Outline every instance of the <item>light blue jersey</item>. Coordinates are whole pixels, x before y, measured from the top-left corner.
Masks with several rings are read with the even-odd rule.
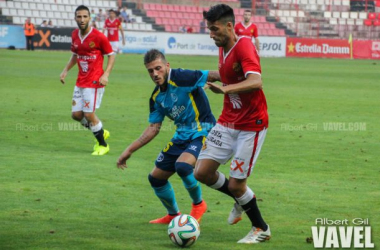
[[[178,69],[171,69],[167,81],[167,89],[164,91],[160,90],[159,85],[155,88],[150,99],[150,108],[149,123],[161,123],[166,116],[173,121],[177,128],[173,138],[173,140],[189,141],[201,136],[207,136],[208,133],[215,124],[215,119],[211,111],[208,99],[202,87],[207,83],[208,71],[198,71]]]

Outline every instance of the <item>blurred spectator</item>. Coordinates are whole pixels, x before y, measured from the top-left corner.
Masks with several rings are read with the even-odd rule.
[[[33,23],[32,24],[31,19],[32,18],[28,17],[25,22],[23,26],[24,32],[26,39],[26,43],[27,50],[34,50],[34,46],[33,42],[34,42],[33,40],[35,32],[35,27]]]
[[[49,20],[48,25],[47,23],[47,27],[52,28],[54,28],[54,24],[53,26],[52,20]]]
[[[189,26],[186,31],[188,33],[193,33],[193,28],[190,26]]]
[[[97,16],[94,9],[92,9],[91,12],[90,16],[92,21],[96,21]]]
[[[97,29],[97,25],[95,20],[93,20],[91,24],[92,27],[96,29]]]
[[[204,34],[205,32],[206,34],[206,23],[204,18],[200,23],[200,33]]]
[[[127,12],[127,8],[128,7],[124,6],[120,13],[120,16],[122,20],[120,21],[127,23],[131,22],[130,21],[130,20],[129,16]]]
[[[185,32],[187,31],[185,26],[184,25],[179,27],[179,32],[183,33],[187,33]]]
[[[40,25],[40,27],[47,27],[48,25],[47,20],[43,20],[43,21]]]
[[[102,22],[104,22],[106,20],[107,16],[107,14],[102,11],[104,10],[100,9],[99,10],[99,11],[97,15],[97,21]]]

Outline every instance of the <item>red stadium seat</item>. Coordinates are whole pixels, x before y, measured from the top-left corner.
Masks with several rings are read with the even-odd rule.
[[[377,0],[376,3],[376,7],[380,7],[380,0]]]
[[[163,11],[169,11],[168,5],[162,4],[164,5],[161,5]]]
[[[369,13],[368,15],[368,19],[372,20],[376,19],[376,13]]]
[[[149,6],[150,10],[156,10],[156,4],[149,4],[150,8]]]
[[[378,15],[378,19],[380,20],[380,12]],[[379,0],[379,2],[380,2],[380,1]],[[379,7],[380,7],[380,6],[379,5]]]
[[[367,26],[371,26],[372,25],[372,21],[373,20],[368,19],[364,20],[364,25]]]
[[[180,12],[178,11],[180,11],[180,7],[177,5],[174,6],[174,11]]]
[[[180,7],[179,5],[179,11],[184,12],[186,12],[186,7],[181,5]]]
[[[156,19],[156,24],[163,24],[163,19],[161,18],[156,18],[155,21]]]
[[[161,12],[162,8],[162,5],[160,4],[156,4],[155,6],[156,10],[160,10]]]
[[[380,20],[378,19],[374,21],[373,25],[376,26],[380,26]]]
[[[143,5],[143,9],[148,10],[150,10],[150,4],[144,3]]]

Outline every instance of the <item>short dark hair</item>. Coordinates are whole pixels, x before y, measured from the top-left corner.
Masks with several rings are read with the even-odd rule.
[[[152,49],[147,52],[146,53],[144,57],[144,64],[148,64],[157,59],[161,59],[164,62],[166,62],[166,59],[164,54],[160,51],[156,49]]]
[[[245,11],[244,9],[244,12],[248,12],[252,14],[252,11],[250,9],[246,9]]]
[[[225,4],[218,4],[213,6],[208,10],[210,11],[204,11],[203,14],[204,19],[205,19],[210,22],[215,23],[213,22],[220,21],[224,23],[231,22],[234,26],[235,24],[235,16],[232,8],[229,6]]]
[[[110,9],[109,12],[109,13],[112,12],[116,14],[117,14],[115,10],[114,9]]]
[[[78,11],[83,10],[87,10],[90,16],[90,11],[88,7],[84,5],[81,5],[77,7],[75,11],[75,16],[77,12]]]

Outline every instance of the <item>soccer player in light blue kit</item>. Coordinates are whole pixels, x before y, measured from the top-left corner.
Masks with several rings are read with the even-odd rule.
[[[157,196],[165,207],[168,213],[166,216],[150,221],[150,223],[157,224],[169,224],[174,217],[180,214],[175,197],[173,189],[168,179],[176,172],[181,178],[192,200],[192,208],[190,215],[199,221],[207,209],[206,203],[202,198],[201,189],[200,185],[193,175],[193,169],[208,132],[215,125],[215,119],[211,111],[208,100],[203,88],[207,82],[212,82],[220,80],[219,71],[198,71],[178,69],[171,69],[163,54],[159,50],[152,49],[145,54],[144,59],[145,66],[151,78],[156,85],[154,90],[150,99],[150,109],[149,122],[150,124],[139,138],[128,146],[118,159],[117,167],[123,169],[127,167],[126,162],[133,153],[151,141],[154,137],[158,135],[160,128],[165,116],[174,121],[177,128],[175,134],[171,140],[158,156],[155,162],[155,166],[148,177],[149,181]]]

